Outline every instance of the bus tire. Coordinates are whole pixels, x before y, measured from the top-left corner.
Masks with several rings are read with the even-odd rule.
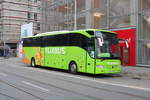
[[[69,72],[73,74],[76,74],[77,72],[77,64],[75,62],[71,62],[69,65]]]
[[[33,57],[31,60],[31,65],[30,63],[31,67],[35,67],[36,66],[35,59]]]

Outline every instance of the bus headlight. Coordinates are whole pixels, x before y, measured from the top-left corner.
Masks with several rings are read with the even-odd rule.
[[[103,68],[105,67],[101,65],[97,65],[97,67],[102,68]]]

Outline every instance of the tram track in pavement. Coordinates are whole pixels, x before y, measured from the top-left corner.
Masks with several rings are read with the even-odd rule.
[[[5,81],[0,79],[0,83],[1,82],[7,85],[16,89],[29,95],[34,97],[35,98],[39,100],[44,100],[44,99],[31,93],[20,88],[16,85],[12,84],[13,83],[7,82]],[[21,100],[14,97],[10,96],[9,96],[5,94],[2,95],[4,95],[8,97],[12,98],[16,100]],[[1,94],[3,93],[0,93]]]
[[[8,85],[14,87],[17,87],[17,88],[14,89],[18,89],[18,87],[19,86],[21,87],[21,89],[27,89],[32,91],[36,91],[34,92],[38,91],[36,89],[32,89],[27,87],[19,85],[16,85],[13,84],[9,82],[3,81],[3,82],[8,84],[6,85],[10,84]],[[6,94],[0,93],[0,95],[3,95],[16,100],[23,100],[21,99],[20,99],[10,96]],[[33,97],[37,97],[39,100],[45,100],[45,99],[40,97],[39,99],[38,96],[35,95],[29,92],[27,93],[31,94],[32,94]],[[65,97],[65,96],[57,94],[54,95],[64,97]],[[51,93],[45,92],[40,91],[41,93],[45,93],[49,94]],[[69,98],[71,100],[73,99],[69,97],[66,98]],[[73,100],[77,100],[79,99],[75,99]],[[26,91],[24,90],[25,91],[21,91],[22,92]],[[28,91],[25,92],[26,94],[27,92]],[[2,81],[1,79],[0,81]],[[51,94],[53,95],[55,94]],[[12,86],[12,85],[13,85],[14,86]],[[19,89],[20,90],[20,87]],[[34,95],[35,96],[33,96],[33,95]],[[0,100],[1,100],[1,99],[0,98]]]
[[[0,92],[0,95],[2,95],[11,99],[18,100],[20,100],[16,98],[8,95]]]
[[[113,92],[129,96],[136,97],[147,100],[150,100],[150,98],[148,97],[146,97],[134,94],[122,92],[121,91],[111,90],[103,88],[97,87],[82,83],[72,81],[63,79],[61,78],[59,78],[51,76],[43,76],[46,77],[51,78],[57,80],[67,82],[74,84],[80,85],[81,86],[85,86],[96,89],[101,90],[108,92]],[[103,100],[100,98],[96,98],[98,97],[91,96],[81,93],[79,93],[75,91],[63,88],[64,87],[59,87],[53,84],[47,83],[42,82],[34,79],[30,78],[20,75],[14,73],[6,72],[8,73],[16,76],[19,77],[29,80],[39,83],[45,85],[54,87],[58,89],[62,89],[61,90],[77,94],[79,95],[88,97],[95,100]],[[9,64],[8,66],[10,66]]]
[[[19,75],[12,73],[4,71],[2,71],[8,73],[15,76],[29,80],[31,80],[31,81],[39,83],[45,85],[53,87],[64,91],[74,93],[78,95],[90,98],[93,100],[103,100],[103,99],[92,96],[87,95],[80,93],[78,93],[78,92],[67,89],[60,87],[57,86],[49,83],[46,83],[39,81],[29,78]],[[44,99],[39,99],[42,100]],[[62,95],[61,94],[61,96],[62,96]]]

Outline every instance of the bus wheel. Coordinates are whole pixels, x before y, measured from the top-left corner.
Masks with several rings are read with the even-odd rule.
[[[70,73],[75,74],[77,73],[77,64],[75,62],[71,62],[69,65],[69,69]]]
[[[33,57],[31,60],[31,67],[35,67],[36,66],[35,61],[35,59]]]

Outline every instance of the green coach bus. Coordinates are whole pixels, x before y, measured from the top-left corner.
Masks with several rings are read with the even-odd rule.
[[[85,30],[65,31],[58,31],[43,33],[36,35],[31,37],[23,38],[23,47],[22,51],[23,55],[23,60],[26,64],[30,64],[33,68],[37,65],[42,66],[56,68],[61,69],[68,70],[72,73],[81,72],[95,74],[110,74],[117,73],[121,72],[120,61],[119,40],[116,33],[110,31],[95,29],[83,29]]]

